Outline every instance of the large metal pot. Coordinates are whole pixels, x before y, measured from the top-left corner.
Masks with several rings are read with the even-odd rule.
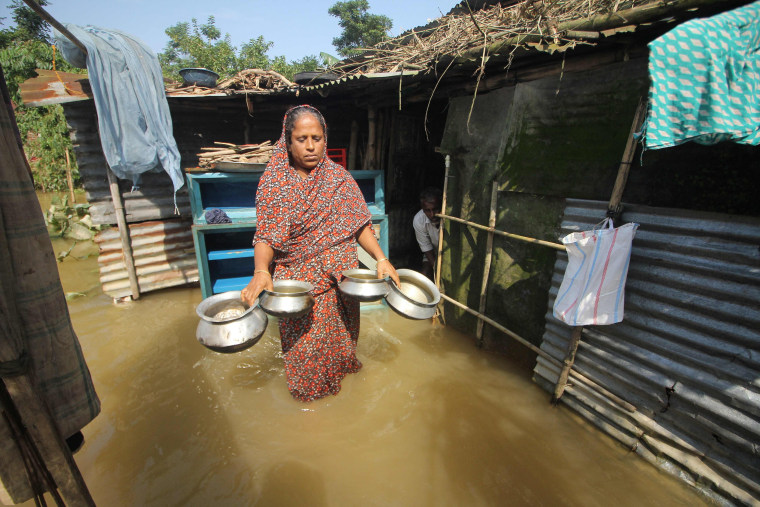
[[[385,298],[390,307],[403,316],[413,319],[427,319],[433,317],[440,299],[440,293],[435,284],[421,273],[407,269],[398,269],[397,273],[401,283],[401,288],[392,281],[389,282],[390,289]]]
[[[205,68],[184,68],[179,70],[179,74],[183,79],[183,86],[189,86],[194,85],[211,88],[217,87],[216,86],[219,75],[215,72]]]
[[[257,343],[265,331],[268,323],[268,318],[257,302],[252,307],[241,301],[241,291],[230,291],[211,296],[203,300],[196,308],[196,312],[200,318],[196,331],[196,337],[200,343],[208,348],[217,352],[228,353],[237,352],[248,348]]]
[[[287,318],[294,318],[302,316],[308,313],[312,308],[315,302],[314,298],[310,293],[313,289],[313,285],[305,281],[293,280],[273,280],[273,291],[264,290],[259,297],[261,308],[270,315]]]
[[[381,300],[388,292],[390,288],[386,279],[377,279],[377,270],[361,269],[353,269],[342,272],[343,278],[338,285],[339,290],[344,293],[361,301],[368,302]]]

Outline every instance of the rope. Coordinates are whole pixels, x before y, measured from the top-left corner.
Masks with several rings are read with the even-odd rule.
[[[72,89],[68,87],[61,77],[59,73],[56,68],[56,45],[51,45],[53,52],[53,57],[52,61],[53,69],[59,82],[63,85],[64,90],[66,90],[69,94],[76,95],[81,95],[81,92]]]

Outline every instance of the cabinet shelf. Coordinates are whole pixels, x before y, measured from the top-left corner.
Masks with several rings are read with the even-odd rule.
[[[228,250],[224,250],[208,251],[208,261],[217,260],[224,260],[236,258],[254,257],[254,248],[245,248],[247,249]]]
[[[224,278],[220,278],[215,280],[212,287],[213,294],[217,294],[223,292],[241,290],[245,288],[252,278],[250,274],[249,276],[245,276]]]
[[[254,249],[251,245],[256,229],[256,193],[262,172],[224,172],[187,173],[188,186],[193,217],[192,229],[202,293],[204,298],[218,293],[243,289],[251,280],[254,269]],[[372,215],[372,222],[384,252],[388,253],[388,219],[385,213],[383,170],[368,171],[350,171],[355,179]],[[206,211],[214,208],[223,210],[233,222],[224,224],[208,224],[205,218]],[[360,257],[362,263],[374,265],[374,261],[366,253]]]

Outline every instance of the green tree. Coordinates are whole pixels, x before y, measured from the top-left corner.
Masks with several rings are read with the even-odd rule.
[[[18,0],[12,2],[13,20],[16,24],[12,27],[0,30],[0,61],[11,97],[17,107],[15,112],[20,133],[24,142],[25,151],[34,172],[35,186],[45,190],[64,190],[68,184],[65,175],[66,159],[66,151],[72,152],[72,145],[61,105],[34,107],[23,106],[18,86],[26,80],[36,76],[36,69],[53,69],[54,52],[50,42],[49,30],[37,14]],[[55,61],[57,70],[69,72],[83,72],[79,69],[73,69],[63,58],[57,57]],[[72,174],[78,184],[78,171],[75,162],[72,158]],[[47,1],[41,0],[39,5],[46,5]]]
[[[392,27],[392,20],[385,15],[368,14],[369,2],[365,0],[338,1],[328,9],[328,14],[339,18],[339,24],[343,30],[340,36],[333,39],[333,44],[342,56],[351,56],[357,54],[359,49],[368,48],[382,41],[388,37],[388,33]]]
[[[176,77],[179,70],[188,67],[203,67],[214,71],[224,78],[234,73],[237,66],[236,48],[232,45],[228,33],[223,36],[221,32],[215,25],[214,17],[210,16],[206,24],[200,24],[194,17],[190,23],[182,22],[166,29],[165,33],[169,36],[169,40],[163,52],[158,55],[164,74],[169,77]]]
[[[167,29],[166,33],[170,39],[163,52],[158,55],[165,76],[177,79],[179,69],[190,67],[201,67],[210,69],[219,74],[222,79],[232,76],[242,70],[253,68],[276,71],[291,79],[295,73],[305,70],[313,70],[318,67],[317,56],[307,56],[289,63],[284,56],[269,58],[268,53],[274,43],[265,40],[263,36],[251,39],[242,45],[239,51],[231,42],[229,34],[223,34],[216,26],[214,17],[210,16],[205,24],[200,24],[193,18],[190,23],[181,22]]]
[[[50,42],[50,30],[47,24],[39,15],[29,8],[20,0],[11,0],[9,7],[12,12],[12,18],[15,24],[14,28],[10,30],[3,30],[5,36],[12,35],[12,40],[37,40],[48,43]],[[47,0],[37,0],[37,3],[42,6],[48,5]],[[0,42],[7,43],[5,39]]]

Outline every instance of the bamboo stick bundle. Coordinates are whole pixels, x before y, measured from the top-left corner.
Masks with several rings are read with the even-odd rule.
[[[273,152],[273,146],[271,141],[268,140],[259,144],[236,145],[231,143],[221,142],[215,142],[213,146],[202,147],[200,153],[197,153],[200,167],[208,168],[219,162],[260,163],[267,163]]]
[[[258,89],[275,89],[288,88],[296,85],[277,72],[272,70],[252,69],[247,69],[237,73],[235,76],[224,80],[217,85],[217,88],[224,90],[229,89],[243,90]]]

